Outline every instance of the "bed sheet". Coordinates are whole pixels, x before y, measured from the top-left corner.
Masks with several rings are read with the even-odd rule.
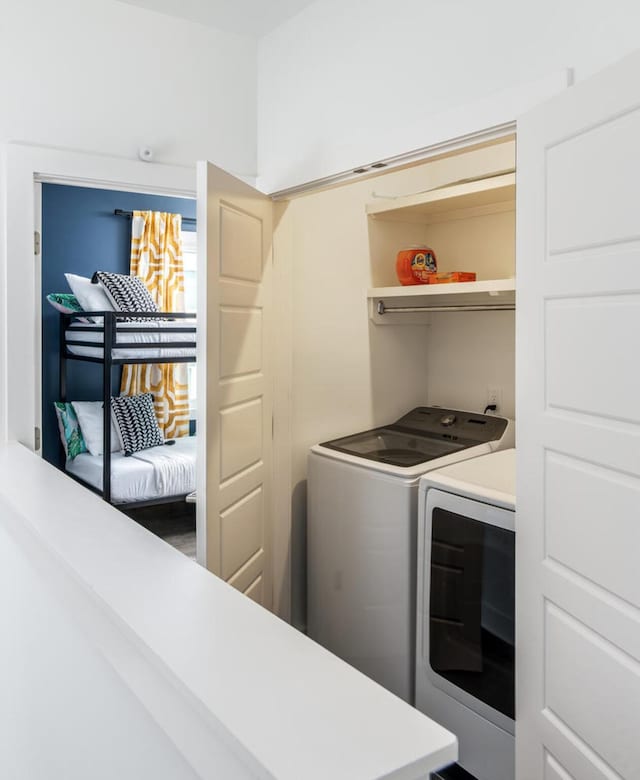
[[[150,500],[163,497],[191,493],[195,488],[196,436],[176,438],[174,445],[164,445],[145,450],[128,457],[121,452],[114,452],[111,456],[111,490],[113,503],[121,503]],[[66,463],[66,470],[100,490],[103,485],[103,457],[84,453]]]

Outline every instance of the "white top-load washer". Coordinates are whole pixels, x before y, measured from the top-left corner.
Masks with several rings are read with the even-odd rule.
[[[314,446],[309,454],[307,534],[307,603],[309,636],[411,704],[415,691],[415,641],[418,481],[425,472],[514,445],[514,422],[504,418],[436,407],[417,407],[392,424]]]
[[[513,780],[515,773],[514,743],[515,725],[515,449],[507,449],[431,472],[421,478],[419,490],[416,685],[416,707],[454,733],[459,739],[459,764],[477,780]]]

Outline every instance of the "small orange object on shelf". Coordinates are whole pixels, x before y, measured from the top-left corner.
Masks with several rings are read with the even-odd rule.
[[[427,246],[417,246],[401,250],[397,255],[396,264],[396,271],[398,279],[402,285],[409,285],[428,284],[431,276],[433,276],[437,269],[437,265],[435,252]]]
[[[455,271],[453,272],[431,273],[428,279],[428,284],[434,284],[451,283],[476,281],[476,273],[472,272],[467,272]]]

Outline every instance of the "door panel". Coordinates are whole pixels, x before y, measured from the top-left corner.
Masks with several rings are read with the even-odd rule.
[[[220,462],[221,466],[220,479],[221,483],[241,472],[246,472],[253,465],[261,460],[263,452],[263,433],[261,424],[263,416],[262,400],[258,398],[253,400],[231,405],[220,410]]]
[[[635,745],[638,738],[638,714],[640,698],[640,665],[614,645],[563,610],[547,602],[545,613],[546,651],[545,706],[571,730],[571,739],[578,744],[583,743],[596,753],[622,778],[640,777],[640,763]],[[591,681],[588,686],[584,685],[585,680]]]
[[[614,592],[640,610],[640,577],[636,576],[640,546],[640,523],[637,518],[640,505],[640,479],[556,453],[548,453],[546,458],[545,551],[548,558],[561,561],[572,570],[606,591]],[[603,518],[606,518],[608,536],[612,540],[625,539],[628,543],[623,546],[615,544],[603,544],[602,533]],[[597,484],[597,492],[591,488]]]
[[[262,310],[258,308],[225,307],[221,309],[220,328],[221,356],[221,379],[227,379],[252,373],[260,373],[262,366]]]
[[[640,617],[637,566],[640,526],[640,373],[632,346],[640,329],[640,166],[636,143],[640,126],[640,53],[582,83],[524,117],[518,124],[517,346],[518,496],[516,545],[517,599],[517,701],[516,757],[518,778],[640,778]]]
[[[258,215],[243,213],[222,203],[221,207],[220,240],[221,244],[220,263],[220,270],[222,275],[228,278],[243,279],[260,283],[262,279],[263,264],[262,251],[262,235],[264,227],[263,221]]]
[[[567,251],[601,245],[609,245],[632,236],[639,237],[636,204],[640,199],[640,156],[629,156],[628,150],[633,149],[640,134],[640,109],[635,109],[622,116],[610,118],[599,127],[587,128],[585,132],[572,133],[567,139],[551,146],[547,153],[547,179],[546,186],[549,257],[553,258]],[[606,148],[606,156],[600,153]]]
[[[271,523],[272,378],[270,371],[270,333],[272,204],[270,200],[247,185],[208,163],[200,163],[198,172],[199,222],[205,229],[199,231],[200,246],[207,259],[205,276],[198,309],[206,311],[206,331],[201,337],[207,368],[198,396],[207,398],[198,423],[200,435],[206,434],[200,450],[204,461],[198,486],[199,509],[206,517],[206,564],[209,569],[268,608],[272,604]]]
[[[251,558],[263,549],[264,545],[263,526],[264,510],[263,501],[264,497],[261,485],[251,493],[226,509],[221,515],[222,527],[222,576],[229,579]]]
[[[640,374],[636,360],[630,359],[628,338],[624,334],[632,334],[640,321],[640,295],[611,294],[596,297],[591,295],[547,300],[545,316],[547,393],[547,407],[574,411],[606,418],[615,418],[640,423]]]

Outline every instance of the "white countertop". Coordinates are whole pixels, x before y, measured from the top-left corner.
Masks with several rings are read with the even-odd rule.
[[[451,734],[193,562],[16,443],[0,445],[0,530],[18,546],[61,609],[124,684],[197,777],[265,777],[286,780],[324,780],[390,778],[417,780],[457,759],[457,743]],[[74,734],[69,732],[69,751],[74,750]],[[225,759],[232,768],[220,773]]]

